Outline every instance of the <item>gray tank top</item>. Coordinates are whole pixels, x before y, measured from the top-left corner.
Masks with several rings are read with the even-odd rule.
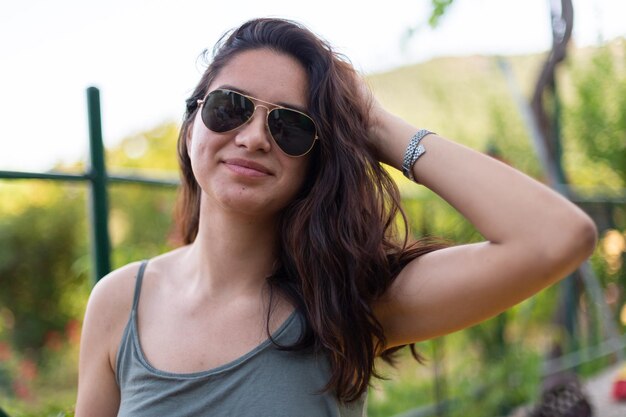
[[[118,416],[125,417],[185,416],[290,417],[366,417],[365,397],[348,404],[340,403],[332,393],[319,393],[320,389],[327,383],[330,373],[327,358],[312,353],[279,351],[268,339],[246,354],[231,362],[213,369],[191,373],[175,373],[159,370],[150,365],[143,354],[137,331],[137,309],[143,276],[147,262],[143,261],[137,275],[132,310],[119,347],[116,362],[116,378],[120,391],[121,398]],[[282,345],[291,344],[298,338],[302,329],[301,316],[295,312],[271,335]]]

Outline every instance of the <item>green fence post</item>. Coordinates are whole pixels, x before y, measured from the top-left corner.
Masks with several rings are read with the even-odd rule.
[[[100,98],[99,91],[96,87],[88,87],[87,92],[88,116],[90,148],[90,166],[88,174],[91,183],[90,208],[94,262],[94,281],[96,282],[111,270],[110,261],[110,245],[108,229],[108,213],[107,180],[101,122]]]

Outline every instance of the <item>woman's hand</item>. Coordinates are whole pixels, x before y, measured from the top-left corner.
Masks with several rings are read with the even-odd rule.
[[[388,112],[380,103],[373,94],[366,81],[361,77],[357,75],[356,82],[361,99],[365,102],[369,110],[368,117],[368,139],[370,143],[375,149],[380,161],[401,171],[402,162],[404,153],[410,137],[419,130],[398,117]]]

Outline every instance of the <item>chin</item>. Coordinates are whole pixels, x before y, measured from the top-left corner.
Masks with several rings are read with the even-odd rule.
[[[283,201],[273,198],[267,198],[270,196],[261,196],[256,193],[246,193],[241,191],[233,193],[225,193],[216,196],[216,201],[221,209],[227,212],[238,213],[244,215],[252,216],[258,218],[270,217],[275,215],[281,211],[288,203],[288,201]],[[214,211],[217,207],[211,209]]]

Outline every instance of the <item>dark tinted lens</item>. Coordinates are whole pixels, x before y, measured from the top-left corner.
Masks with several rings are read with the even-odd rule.
[[[293,156],[299,156],[305,154],[310,150],[314,143],[316,132],[315,126],[312,119],[301,113],[287,109],[273,109],[268,116],[268,125],[271,133],[278,146],[287,154]]]
[[[208,128],[213,131],[218,133],[230,131],[242,125],[248,121],[254,112],[254,103],[250,100],[240,94],[231,91],[221,90],[215,90],[208,95],[204,103],[201,115],[203,121]]]

